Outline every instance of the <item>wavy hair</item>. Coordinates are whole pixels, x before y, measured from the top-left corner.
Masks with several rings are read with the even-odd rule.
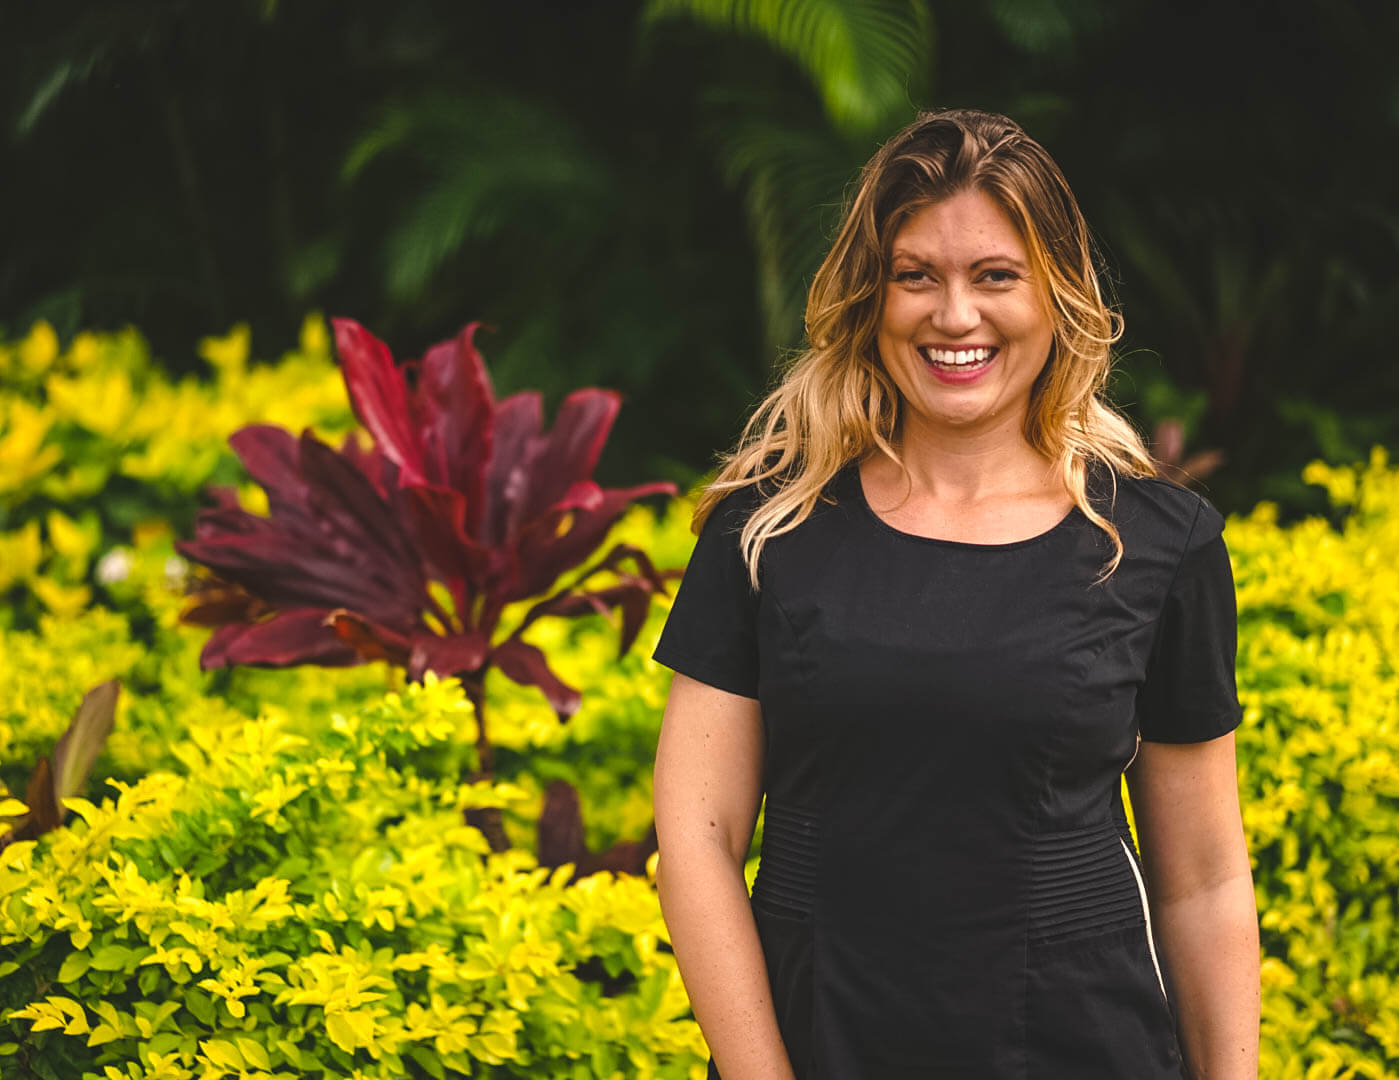
[[[931,204],[968,189],[986,193],[1007,214],[1026,246],[1034,276],[1047,283],[1054,337],[1047,363],[1033,385],[1024,434],[1030,445],[1056,464],[1074,501],[1087,518],[1109,535],[1115,550],[1098,580],[1112,574],[1123,555],[1118,529],[1091,505],[1086,490],[1089,462],[1102,462],[1115,475],[1150,476],[1158,472],[1136,429],[1102,397],[1111,366],[1111,347],[1122,336],[1122,319],[1105,301],[1095,266],[1097,253],[1086,222],[1061,170],[1043,147],[1006,116],[958,108],[923,113],[885,143],[863,169],[832,246],[813,279],[805,312],[807,343],[747,422],[736,447],[698,499],[691,526],[697,533],[718,501],[734,490],[756,485],[762,498],[742,528],[740,547],[755,589],[762,549],[770,538],[792,530],[810,514],[828,481],[848,462],[877,448],[902,465],[894,445],[904,408],[900,394],[880,360],[876,343],[894,236],[911,215]]]

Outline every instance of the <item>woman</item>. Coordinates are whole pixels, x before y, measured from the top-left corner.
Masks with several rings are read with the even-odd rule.
[[[675,670],[654,768],[661,905],[696,1016],[712,1052],[709,1076],[733,1080],[893,1080],[908,1077],[1234,1080],[1257,1075],[1258,922],[1236,791],[1235,604],[1220,515],[1200,496],[1160,479],[1133,429],[1099,398],[1120,324],[1100,295],[1087,226],[1057,165],[1005,116],[953,109],[922,115],[873,157],[809,294],[807,350],[758,411],[694,515],[701,535],[654,656]],[[762,796],[767,795],[759,872],[750,900],[742,872]],[[1119,793],[1125,770],[1142,848],[1138,859]]]

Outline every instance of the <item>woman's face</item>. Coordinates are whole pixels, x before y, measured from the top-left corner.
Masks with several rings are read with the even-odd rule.
[[[915,212],[893,238],[891,267],[877,338],[879,355],[905,402],[904,438],[916,437],[920,429],[930,434],[978,434],[1012,425],[1022,431],[1033,384],[1047,360],[1054,334],[1044,284],[1031,278],[1027,249],[1010,219],[987,194],[968,189]]]

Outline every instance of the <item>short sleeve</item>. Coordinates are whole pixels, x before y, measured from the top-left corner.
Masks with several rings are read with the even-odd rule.
[[[747,488],[727,495],[708,516],[698,538],[652,658],[676,671],[723,690],[753,699],[758,697],[758,659],[757,638],[758,594],[752,589],[739,544],[739,534],[755,502],[755,489]]]
[[[1213,507],[1202,500],[1192,530],[1161,612],[1143,686],[1139,693],[1136,711],[1142,740],[1171,743],[1201,742],[1222,736],[1238,727],[1242,714],[1236,687],[1237,620],[1234,581],[1228,553],[1222,534],[1223,519]]]

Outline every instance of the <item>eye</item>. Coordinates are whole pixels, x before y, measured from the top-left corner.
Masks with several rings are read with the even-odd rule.
[[[907,283],[918,283],[927,279],[924,271],[920,269],[910,268],[895,271],[893,277],[896,282]]]
[[[993,284],[1009,284],[1019,280],[1019,275],[1013,271],[1004,269],[990,269],[983,274],[983,278]]]

